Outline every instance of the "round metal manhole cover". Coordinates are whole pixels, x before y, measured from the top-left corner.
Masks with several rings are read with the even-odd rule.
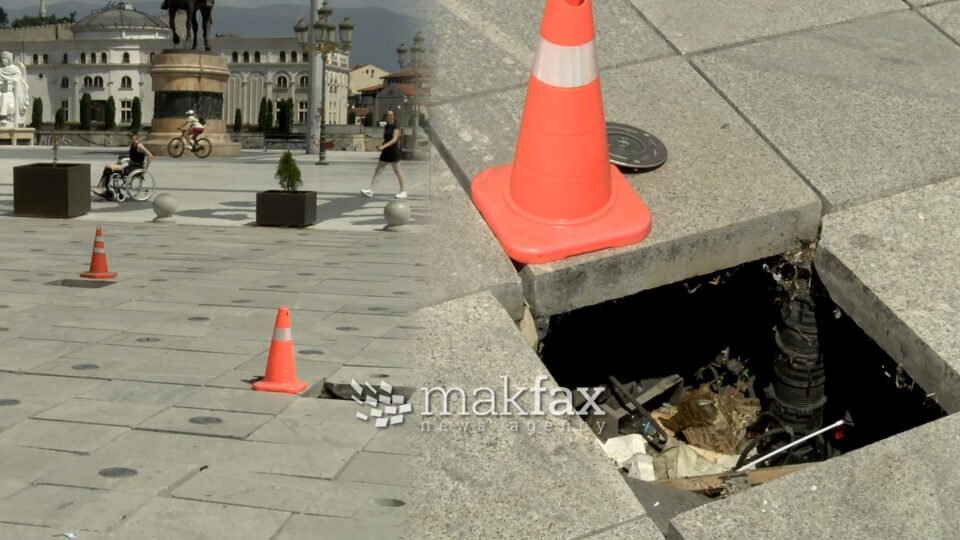
[[[197,322],[202,321],[210,321],[209,317],[201,316],[196,316],[192,317],[189,317],[188,320]]]
[[[20,401],[15,399],[0,399],[0,406],[14,406],[20,404]]]
[[[403,500],[391,498],[379,498],[374,500],[375,504],[380,506],[391,507],[398,507],[403,506],[406,504]]]
[[[633,126],[608,121],[607,126],[608,149],[611,164],[634,169],[648,169],[658,167],[667,160],[667,151],[665,145],[653,135]]]
[[[108,467],[98,471],[98,475],[109,478],[116,478],[131,477],[138,474],[137,470],[125,467]]]
[[[152,342],[157,342],[161,340],[159,338],[149,337],[143,337],[141,338],[137,338],[136,341],[145,343]]]
[[[336,327],[336,330],[341,331],[355,331],[359,330],[359,328],[352,326],[343,326],[339,327]]]
[[[199,416],[197,417],[193,417],[189,419],[190,423],[202,425],[209,425],[222,423],[223,421],[220,417],[206,416]]]
[[[99,369],[100,365],[89,363],[82,364],[76,364],[70,367],[71,369],[80,371],[89,370],[94,370]]]
[[[321,350],[303,350],[298,352],[302,355],[324,355],[325,353]]]

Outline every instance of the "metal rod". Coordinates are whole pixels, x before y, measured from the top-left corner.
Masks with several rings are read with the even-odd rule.
[[[740,472],[752,467],[761,462],[767,459],[785,451],[825,432],[838,427],[847,423],[845,419],[841,419],[828,426],[820,429],[805,436],[761,457],[750,463],[739,468],[734,472]]]
[[[625,389],[615,376],[610,376],[609,380],[614,386],[616,390],[632,403],[637,410],[636,412],[642,415],[655,429],[662,439],[662,442],[652,440],[652,437],[645,437],[658,451],[661,450],[669,438],[665,431],[646,409]]]

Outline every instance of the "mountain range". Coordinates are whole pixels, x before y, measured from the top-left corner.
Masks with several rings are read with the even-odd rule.
[[[417,13],[417,0],[397,0],[389,5],[406,13],[374,6],[377,0],[351,0],[351,5],[366,5],[366,7],[333,8],[332,22],[337,25],[347,16],[355,24],[350,57],[350,65],[373,64],[389,71],[400,70],[395,49],[402,43],[410,48],[415,33],[423,29],[423,21],[410,13]],[[229,34],[249,36],[294,36],[293,27],[300,18],[309,21],[309,7],[305,4],[278,4],[255,7],[236,7],[219,3],[214,6],[212,32],[216,34]],[[74,11],[78,21],[105,5],[73,0],[48,4],[46,8],[47,15],[67,16]],[[7,11],[10,22],[24,15],[37,16],[39,2],[33,1],[31,6],[12,8],[7,4],[24,4],[21,0],[5,0],[2,7]],[[161,0],[129,2],[138,10],[167,20],[166,13],[160,10]]]

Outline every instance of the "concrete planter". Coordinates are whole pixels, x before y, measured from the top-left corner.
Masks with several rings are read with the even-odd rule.
[[[262,226],[297,227],[301,228],[313,225],[316,221],[317,203],[317,193],[313,191],[296,191],[271,190],[257,193],[256,202],[256,224]]]
[[[71,218],[87,214],[91,209],[90,194],[91,178],[89,164],[66,163],[56,164],[48,163],[36,163],[14,167],[14,215],[26,217]]]

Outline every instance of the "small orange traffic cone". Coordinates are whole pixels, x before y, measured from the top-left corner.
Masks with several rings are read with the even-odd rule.
[[[291,329],[290,317],[288,308],[280,306],[278,310],[273,337],[269,351],[265,376],[262,380],[252,383],[253,390],[299,394],[307,388],[307,383],[297,380]]]
[[[110,272],[108,268],[101,227],[97,226],[89,271],[80,273],[80,277],[95,279],[112,279],[117,276],[117,272]]]
[[[610,163],[598,67],[594,43],[594,30],[591,0],[547,0],[540,30],[541,36],[529,82],[513,163],[489,168],[476,175],[471,184],[471,199],[511,259],[524,264],[550,262],[593,251],[633,244],[646,239],[651,227],[651,212],[616,167]]]

